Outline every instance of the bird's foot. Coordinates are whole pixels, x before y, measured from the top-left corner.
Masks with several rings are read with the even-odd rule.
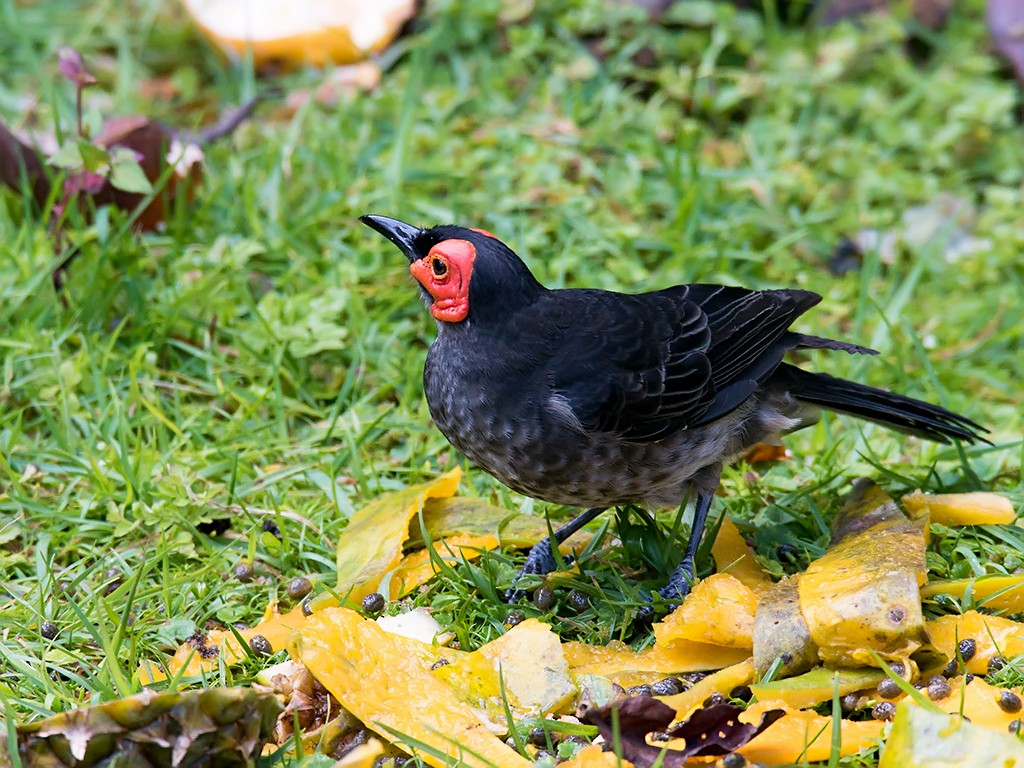
[[[694,566],[692,561],[688,562],[684,560],[672,573],[666,585],[657,592],[667,603],[680,604],[690,592],[695,579],[693,574]]]
[[[532,547],[523,566],[515,578],[514,583],[518,583],[525,575],[543,575],[553,571],[559,566],[552,550],[552,543],[550,539],[545,539]],[[513,587],[505,592],[505,603],[514,603],[526,596],[525,590]],[[570,554],[562,557],[564,564],[570,564],[574,559]]]

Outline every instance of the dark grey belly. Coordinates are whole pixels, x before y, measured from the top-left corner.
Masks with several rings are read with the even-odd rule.
[[[795,426],[772,397],[756,397],[722,419],[702,427],[681,431],[657,443],[629,443],[610,433],[587,433],[571,428],[549,405],[546,391],[533,398],[503,392],[495,398],[495,386],[475,385],[471,376],[458,376],[450,369],[439,370],[429,359],[425,372],[426,397],[433,420],[449,442],[473,462],[513,490],[544,501],[580,507],[611,506],[633,503],[655,508],[677,506],[694,490],[711,493],[717,486],[722,464],[754,443]]]

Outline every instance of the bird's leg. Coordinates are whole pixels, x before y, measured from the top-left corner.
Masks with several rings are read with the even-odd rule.
[[[553,532],[552,536],[539,542],[532,547],[525,563],[517,575],[515,581],[519,581],[523,576],[533,574],[545,574],[551,572],[558,566],[554,554],[554,548],[595,518],[607,508],[601,507],[595,507],[586,510],[570,521]],[[508,590],[505,596],[506,602],[512,603],[523,597],[525,593],[521,590],[513,588]]]
[[[702,535],[708,515],[713,497],[712,493],[699,493],[696,498],[693,521],[684,556],[681,562],[674,570],[666,586],[659,590],[659,594],[667,601],[679,603],[687,596],[695,579],[695,557]]]

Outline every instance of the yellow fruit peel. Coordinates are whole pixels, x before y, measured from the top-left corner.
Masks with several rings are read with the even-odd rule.
[[[926,494],[918,489],[900,499],[910,515],[926,512],[932,522],[952,526],[991,524],[1010,524],[1016,519],[1016,513],[1010,500],[1004,496],[989,492],[979,492],[952,494]]]
[[[753,647],[754,620],[758,602],[758,596],[737,578],[727,573],[718,573],[698,582],[681,605],[663,620],[654,625],[654,631],[657,645],[669,648],[679,641],[695,642],[750,651]]]
[[[686,691],[671,696],[659,697],[661,701],[676,710],[676,721],[684,720],[708,698],[715,692],[727,697],[737,687],[749,685],[754,679],[753,661],[749,659],[743,662],[727,667],[712,674],[699,681]]]
[[[727,518],[723,518],[711,550],[718,572],[732,575],[759,597],[768,591],[773,585],[772,579],[757,560],[753,551],[744,539],[734,523]]]
[[[419,754],[427,764],[440,768],[452,760],[461,759],[461,764],[473,767],[528,768],[531,764],[489,731],[487,726],[469,705],[459,700],[450,686],[429,670],[438,655],[437,649],[425,643],[384,632],[375,622],[363,618],[355,611],[340,607],[319,611],[308,618],[301,631],[294,636],[289,650],[294,659],[306,665],[315,678],[330,691],[344,708],[386,740],[410,743],[418,741],[448,756],[446,761],[424,751]]]

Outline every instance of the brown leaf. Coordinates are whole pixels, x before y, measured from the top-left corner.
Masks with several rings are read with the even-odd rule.
[[[589,710],[584,719],[598,727],[607,748],[615,745],[621,748],[621,757],[633,764],[635,768],[651,768],[660,757],[663,768],[683,768],[687,758],[684,752],[664,749],[646,743],[646,735],[652,732],[663,731],[675,718],[675,710],[654,698],[647,696],[637,696],[612,702],[602,707]]]
[[[989,0],[986,15],[988,27],[996,49],[1010,66],[1019,83],[1024,87],[1024,5],[1018,0]]]
[[[675,718],[675,711],[667,705],[651,697],[638,696],[616,701],[588,712],[585,719],[597,726],[607,745],[615,745],[621,749],[621,757],[633,763],[636,768],[651,768],[656,762],[667,768],[682,768],[690,757],[724,755],[734,751],[755,737],[785,714],[782,709],[766,711],[757,725],[742,722],[738,719],[744,708],[728,704],[718,704],[696,710],[690,718],[667,732],[668,738],[685,740],[685,749],[676,749],[661,747],[647,743],[648,734],[663,731]]]
[[[51,186],[41,154],[19,139],[0,120],[0,182],[16,190],[21,188],[23,173],[36,203],[41,207],[45,205]]]
[[[681,753],[687,756],[715,756],[724,755],[734,751],[748,742],[786,714],[783,709],[776,709],[765,712],[757,725],[742,722],[738,719],[744,708],[725,703],[697,709],[689,719],[671,729],[668,733],[669,737],[686,739],[686,748]]]

